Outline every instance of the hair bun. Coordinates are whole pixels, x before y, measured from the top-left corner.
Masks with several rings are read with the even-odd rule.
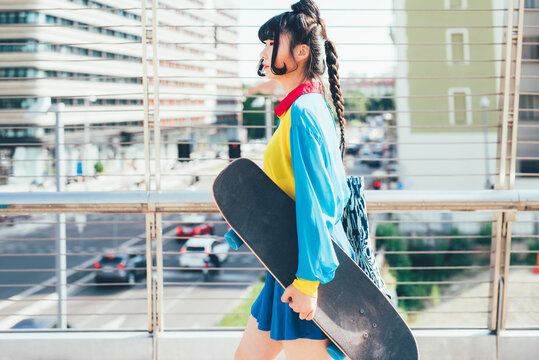
[[[314,1],[310,0],[301,0],[291,6],[292,9],[295,14],[304,14],[312,18],[316,21],[319,22],[320,16],[320,12],[318,7]]]

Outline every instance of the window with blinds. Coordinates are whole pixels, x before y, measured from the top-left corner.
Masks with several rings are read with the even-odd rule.
[[[526,111],[525,109],[535,110],[539,108],[539,95],[521,95],[519,100],[520,106],[519,118],[523,120],[539,120],[539,112],[535,111]]]
[[[539,37],[525,37],[524,39],[523,37],[522,54],[522,59],[539,59]]]
[[[454,61],[463,61],[464,59],[464,37],[463,33],[452,33],[451,36],[451,44],[452,56],[451,60]]]
[[[461,125],[466,124],[466,93],[464,92],[456,92],[453,94],[453,98],[455,114],[454,116],[456,125]]]

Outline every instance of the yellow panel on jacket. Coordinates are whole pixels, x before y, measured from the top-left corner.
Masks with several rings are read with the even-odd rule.
[[[264,154],[263,167],[264,172],[288,195],[295,200],[295,183],[291,157],[290,140],[291,116],[291,107],[279,117],[280,121],[277,129],[273,135],[267,146]]]

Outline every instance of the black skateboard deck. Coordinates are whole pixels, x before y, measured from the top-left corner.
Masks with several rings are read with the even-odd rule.
[[[318,291],[317,310],[313,320],[330,339],[352,360],[383,360],[387,359],[410,360],[419,360],[417,344],[412,332],[386,296],[351,258],[334,241],[334,247],[339,263],[333,280],[325,284],[320,284]],[[270,179],[257,164],[248,159],[240,158],[229,164],[216,178],[213,185],[213,195],[216,203],[225,220],[282,286],[286,288],[294,280],[298,262],[298,251],[295,209],[295,202]]]

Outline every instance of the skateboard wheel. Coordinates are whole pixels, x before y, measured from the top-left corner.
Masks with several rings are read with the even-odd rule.
[[[360,309],[360,313],[363,314],[364,314],[365,310],[364,309]]]
[[[365,332],[363,335],[364,338],[368,338],[368,333]]]
[[[373,323],[373,327],[376,328],[377,326],[377,324],[375,323]]]

